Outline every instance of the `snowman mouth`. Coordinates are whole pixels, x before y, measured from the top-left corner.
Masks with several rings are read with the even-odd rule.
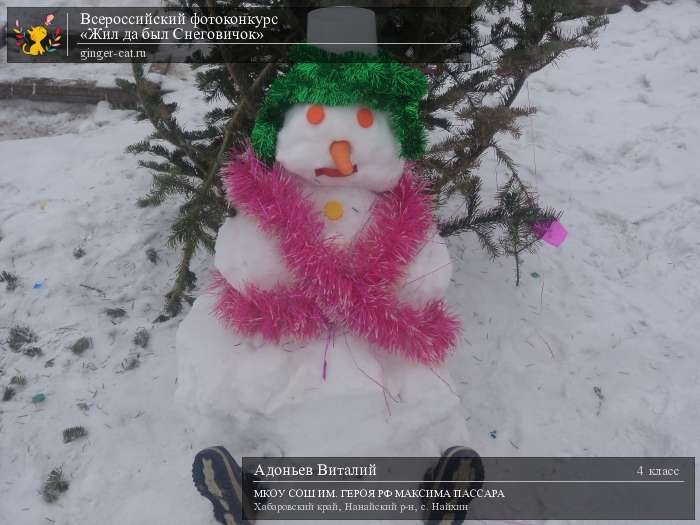
[[[325,167],[315,169],[315,176],[317,177],[321,176],[334,177],[346,177],[351,175],[357,172],[357,165],[353,165],[353,169],[351,173],[347,174],[343,174],[342,172],[337,169],[333,168]]]

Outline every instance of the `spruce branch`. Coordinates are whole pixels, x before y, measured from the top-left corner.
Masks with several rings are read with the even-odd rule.
[[[64,443],[69,443],[75,440],[79,439],[88,435],[87,431],[84,427],[80,426],[76,426],[74,427],[70,427],[65,429],[62,434]]]
[[[15,395],[16,394],[16,390],[10,386],[6,386],[3,392],[2,401],[6,402],[11,400]]]
[[[481,245],[492,258],[504,255],[514,257],[517,285],[520,280],[521,255],[536,249],[541,242],[531,228],[539,221],[548,221],[560,217],[560,211],[539,205],[537,194],[520,179],[517,163],[498,141],[506,134],[516,139],[521,136],[519,119],[532,115],[536,108],[517,106],[516,102],[530,75],[560,60],[568,52],[579,47],[595,47],[595,32],[608,21],[603,17],[578,18],[573,29],[564,30],[560,24],[575,20],[581,14],[572,0],[506,0],[492,2],[476,2],[474,6],[478,12],[498,13],[500,17],[490,26],[489,34],[476,39],[472,63],[451,66],[451,71],[438,66],[433,80],[437,84],[449,82],[449,87],[442,91],[431,84],[433,99],[425,104],[424,111],[431,112],[440,107],[434,100],[453,104],[455,121],[439,126],[448,133],[432,146],[422,164],[438,203],[456,199],[464,203],[462,211],[440,222],[440,234],[446,236],[470,232],[475,234]],[[508,182],[497,189],[493,205],[484,209],[479,195],[482,190],[478,171],[484,154],[492,149],[496,160],[509,175]],[[483,17],[478,16],[474,19],[484,21]]]
[[[60,494],[68,490],[69,486],[69,482],[65,478],[61,468],[58,468],[51,471],[48,476],[42,487],[42,497],[46,502],[51,503],[57,500]]]
[[[223,186],[219,173],[231,149],[244,146],[254,122],[256,110],[268,84],[284,66],[273,61],[267,64],[243,63],[242,57],[233,56],[228,46],[213,46],[210,57],[222,63],[203,66],[195,65],[197,84],[207,100],[225,98],[229,105],[212,109],[203,117],[203,126],[196,129],[184,129],[177,120],[177,104],[164,102],[165,94],[158,85],[147,80],[142,65],[133,64],[133,81],[120,80],[122,87],[136,94],[140,103],[142,116],[150,121],[154,129],[151,136],[129,147],[128,151],[135,154],[147,154],[159,157],[159,161],[139,159],[139,165],[150,170],[153,177],[152,189],[137,202],[141,206],[157,206],[172,198],[181,200],[168,240],[169,247],[181,250],[172,288],[166,294],[165,311],[156,321],[164,321],[178,314],[182,308],[182,301],[192,302],[191,292],[196,284],[196,276],[191,270],[192,260],[201,246],[210,253],[214,250],[216,232],[227,215],[236,214],[225,200]],[[178,2],[187,13],[198,10],[203,14],[213,17],[235,9],[243,2],[220,2],[208,0]],[[291,39],[299,36],[292,30],[286,38]],[[213,26],[205,25],[202,29],[217,29]]]

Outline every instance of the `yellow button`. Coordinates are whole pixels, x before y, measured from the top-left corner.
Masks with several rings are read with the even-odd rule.
[[[331,200],[326,203],[324,207],[324,213],[326,217],[330,220],[338,220],[343,217],[344,212],[343,207],[341,203],[335,200]]]

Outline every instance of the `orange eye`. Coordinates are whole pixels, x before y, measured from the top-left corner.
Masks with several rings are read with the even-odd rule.
[[[307,111],[306,115],[307,121],[311,124],[316,125],[322,122],[325,116],[325,114],[322,106],[318,105],[311,105]]]
[[[366,128],[372,126],[374,119],[372,112],[366,108],[361,108],[357,113],[357,118],[358,122],[361,127]]]

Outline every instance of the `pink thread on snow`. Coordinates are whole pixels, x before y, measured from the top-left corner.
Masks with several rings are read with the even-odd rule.
[[[342,247],[323,237],[323,224],[320,215],[302,195],[297,180],[279,165],[269,168],[257,159],[250,148],[228,161],[223,174],[228,198],[247,214],[256,218],[262,231],[278,238],[284,262],[296,280],[292,285],[277,284],[272,289],[264,290],[249,282],[242,290],[236,290],[220,275],[215,278],[212,288],[220,294],[214,312],[227,325],[247,336],[259,334],[268,342],[278,343],[285,337],[303,341],[319,336],[339,324],[380,348],[426,364],[441,363],[456,343],[460,322],[449,313],[443,301],[435,299],[420,307],[399,303],[394,294],[394,287],[404,274],[406,266],[419,252],[433,223],[430,200],[423,183],[414,175],[413,164],[407,164],[397,187],[377,197],[368,225],[348,246]]]

